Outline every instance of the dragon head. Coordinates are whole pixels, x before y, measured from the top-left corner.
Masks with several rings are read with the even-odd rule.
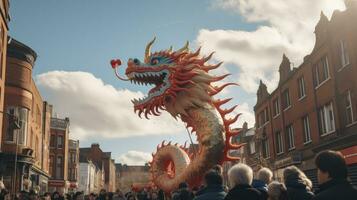
[[[132,100],[135,112],[137,112],[140,117],[143,113],[147,119],[150,114],[159,116],[161,110],[166,110],[175,118],[179,115],[186,115],[186,110],[190,108],[204,106],[212,103],[212,96],[218,93],[225,87],[234,83],[228,83],[220,87],[215,87],[210,84],[223,79],[230,74],[219,76],[213,76],[208,73],[210,70],[215,69],[221,65],[221,63],[213,65],[205,64],[212,57],[213,53],[206,57],[199,57],[200,48],[195,52],[189,52],[188,41],[183,48],[173,51],[172,48],[154,53],[150,52],[151,47],[155,40],[155,37],[146,47],[144,60],[143,62],[136,58],[128,60],[125,74],[131,82],[138,84],[153,85],[153,88],[149,91],[147,96],[141,99]]]

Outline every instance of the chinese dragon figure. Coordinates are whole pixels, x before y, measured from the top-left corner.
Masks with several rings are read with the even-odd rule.
[[[177,189],[180,182],[187,182],[192,185],[198,184],[206,171],[213,167],[214,165],[221,164],[225,161],[239,160],[239,157],[233,157],[229,155],[229,150],[238,149],[244,144],[231,144],[231,137],[239,134],[238,130],[230,128],[230,125],[237,121],[239,115],[229,119],[225,116],[232,112],[237,106],[224,110],[221,106],[231,100],[231,98],[222,100],[212,98],[227,86],[236,84],[232,83],[227,83],[220,86],[213,86],[212,83],[222,80],[229,75],[213,76],[209,72],[219,67],[222,63],[211,65],[206,62],[212,57],[213,53],[206,57],[199,56],[200,48],[195,52],[189,52],[188,43],[181,49],[173,51],[172,48],[154,53],[150,52],[151,47],[155,40],[154,38],[147,46],[145,52],[144,63],[136,58],[128,60],[125,74],[129,78],[121,78],[117,69],[121,62],[120,60],[112,60],[111,63],[117,77],[122,80],[131,81],[137,84],[149,84],[154,86],[149,92],[147,97],[138,100],[136,99],[132,100],[134,106],[134,110],[140,117],[143,115],[147,118],[151,115],[159,116],[161,110],[168,111],[175,119],[180,118],[193,133],[197,134],[197,139],[199,146],[196,156],[188,155],[186,146],[179,146],[170,142],[167,144],[163,143],[157,147],[157,151],[153,156],[152,162],[150,163],[153,181],[157,186],[167,192]]]

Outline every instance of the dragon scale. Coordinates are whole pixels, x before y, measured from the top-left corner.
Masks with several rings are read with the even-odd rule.
[[[157,148],[157,152],[153,154],[153,159],[150,163],[152,176],[152,181],[160,188],[166,192],[170,192],[178,187],[181,182],[188,182],[191,186],[199,184],[204,174],[216,164],[221,164],[225,161],[239,160],[239,157],[232,157],[228,154],[230,150],[238,149],[244,144],[231,144],[231,137],[239,134],[238,129],[231,129],[230,125],[237,121],[239,114],[232,118],[228,118],[227,115],[233,112],[236,106],[228,109],[223,109],[222,106],[232,99],[214,99],[214,96],[223,90],[227,86],[236,84],[232,83],[226,83],[220,86],[213,86],[212,83],[220,81],[229,75],[213,76],[209,72],[219,67],[222,63],[211,65],[206,62],[214,55],[212,54],[206,57],[199,56],[200,48],[195,52],[189,52],[188,43],[181,49],[173,51],[172,48],[162,51],[153,53],[149,52],[155,39],[148,43],[145,52],[144,63],[137,58],[129,59],[125,73],[128,79],[120,77],[117,69],[121,62],[120,60],[112,60],[111,64],[118,78],[122,80],[129,80],[135,83],[144,84],[151,84],[155,86],[149,93],[146,98],[132,101],[134,105],[134,110],[141,117],[143,114],[147,119],[151,115],[159,116],[162,110],[166,111],[172,115],[175,119],[180,118],[192,132],[197,135],[197,139],[199,146],[195,155],[189,155],[186,146],[162,142]]]

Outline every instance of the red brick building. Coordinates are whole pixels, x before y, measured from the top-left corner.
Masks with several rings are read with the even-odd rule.
[[[68,174],[69,188],[71,191],[75,191],[78,189],[79,175],[79,142],[80,141],[76,140],[69,139],[68,144],[68,158],[69,156],[68,165]]]
[[[104,168],[104,189],[106,189],[106,191],[113,192],[116,190],[115,180],[116,178],[116,174],[115,163],[113,159],[111,157],[111,152],[103,152],[100,148],[99,144],[92,144],[90,148],[81,148],[79,149],[80,153],[80,159],[83,160],[90,160],[97,166],[101,169]]]
[[[2,163],[0,171],[6,187],[12,189],[12,192],[23,190],[35,189],[42,193],[47,191],[47,184],[49,175],[48,166],[48,161],[49,149],[47,148],[49,143],[49,130],[48,126],[52,109],[51,106],[44,102],[32,78],[32,72],[37,55],[31,48],[16,40],[11,38],[7,48],[7,64],[5,88],[4,112],[8,114],[4,118],[2,130],[0,161]]]
[[[69,136],[69,129],[70,123],[69,118],[62,119],[56,118],[51,118],[51,122],[50,153],[50,160],[49,164],[51,177],[48,185],[50,193],[51,192],[57,191],[61,193],[67,193],[70,186],[68,179],[68,175],[69,149],[68,151],[69,145],[68,146]]]
[[[303,63],[297,68],[292,68],[289,60],[284,54],[279,70],[280,78],[278,87],[269,94],[265,85],[262,81],[257,92],[257,102],[254,108],[256,119],[256,142],[260,148],[258,157],[262,158],[264,164],[272,168],[278,178],[282,176],[282,168],[291,165],[296,165],[306,172],[315,181],[316,171],[314,164],[314,156],[319,152],[326,149],[333,149],[342,151],[348,158],[351,173],[357,173],[357,61],[357,24],[353,21],[357,16],[357,2],[348,0],[346,11],[334,11],[330,21],[323,13],[315,29],[316,42],[313,51],[303,59]],[[357,180],[353,180],[356,184]]]
[[[0,127],[4,126],[3,125],[4,103],[5,90],[6,66],[6,61],[7,55],[6,57],[7,50],[8,28],[8,24],[10,20],[9,11],[9,1],[7,0],[1,0],[0,3],[0,10],[1,14],[0,21]],[[2,131],[0,131],[0,138],[2,138]]]

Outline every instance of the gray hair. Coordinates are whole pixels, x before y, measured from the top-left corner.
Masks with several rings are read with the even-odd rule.
[[[264,183],[269,184],[271,182],[273,175],[272,171],[268,168],[262,168],[258,171],[257,175],[257,179],[264,182]]]
[[[248,165],[240,163],[235,165],[228,171],[228,175],[231,186],[233,187],[239,184],[243,184],[250,185],[252,184],[253,176],[253,172],[251,168]]]
[[[268,192],[269,200],[276,200],[283,199],[285,199],[280,197],[285,196],[287,195],[287,189],[284,184],[277,181],[272,181],[268,186]]]
[[[294,166],[290,166],[284,169],[283,174],[285,184],[286,182],[287,181],[289,176],[296,176],[296,178],[298,178],[302,180],[304,184],[307,188],[307,189],[311,190],[313,185],[312,184],[311,180],[305,175],[305,173],[295,166],[293,165]]]

